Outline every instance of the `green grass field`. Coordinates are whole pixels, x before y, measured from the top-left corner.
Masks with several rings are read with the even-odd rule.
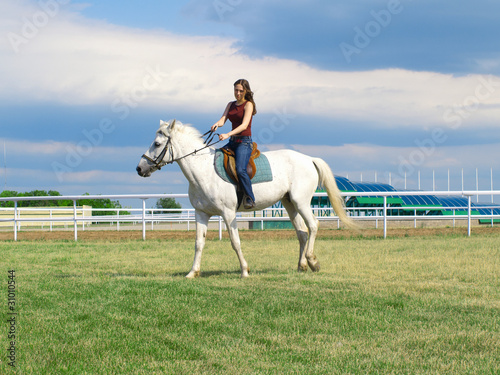
[[[2,317],[0,374],[41,374],[500,374],[500,234],[474,235],[469,239],[460,235],[378,239],[318,239],[315,250],[323,268],[319,273],[297,274],[298,243],[291,239],[267,239],[264,231],[260,240],[242,240],[243,250],[251,269],[251,277],[242,281],[237,259],[228,241],[208,240],[202,262],[202,278],[187,281],[184,276],[191,268],[194,240],[105,241],[105,232],[101,241],[4,241],[0,243],[2,281],[0,302]],[[9,366],[8,292],[9,270],[15,270],[15,366]]]

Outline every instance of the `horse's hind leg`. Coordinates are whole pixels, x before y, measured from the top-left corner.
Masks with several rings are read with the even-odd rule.
[[[222,216],[228,228],[228,232],[231,240],[231,244],[238,257],[240,263],[241,273],[241,277],[244,278],[248,277],[249,273],[249,268],[241,250],[241,245],[238,230],[236,216],[235,211],[230,213],[226,213]]]
[[[202,253],[205,243],[207,231],[208,222],[211,216],[203,212],[196,210],[196,231],[195,254],[194,259],[191,271],[186,276],[186,278],[194,278],[200,275]]]
[[[283,205],[286,210],[291,221],[294,226],[298,238],[300,250],[299,255],[298,272],[307,272],[307,261],[305,255],[305,248],[307,243],[308,235],[308,230],[302,218],[298,213],[294,205],[289,201],[288,197],[284,197],[281,201]]]
[[[314,215],[310,206],[310,198],[301,202],[292,202],[305,223],[307,227],[308,231],[308,236],[304,251],[307,262],[312,271],[316,272],[320,270],[320,266],[319,262],[314,253],[314,249],[315,239],[317,234],[319,223]]]

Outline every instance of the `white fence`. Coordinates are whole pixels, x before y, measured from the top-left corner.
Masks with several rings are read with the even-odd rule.
[[[148,194],[144,195],[94,195],[72,196],[22,197],[0,198],[0,202],[14,202],[14,208],[3,208],[2,211],[10,210],[14,214],[7,218],[0,216],[0,223],[9,223],[13,226],[14,238],[17,242],[18,232],[24,222],[50,222],[51,229],[53,223],[72,223],[75,242],[78,238],[78,224],[84,231],[86,225],[97,222],[102,223],[116,223],[118,231],[121,223],[142,223],[142,238],[146,240],[146,226],[149,222],[153,228],[154,223],[165,222],[187,223],[188,231],[190,223],[195,223],[194,209],[183,209],[181,215],[157,214],[169,210],[146,208],[147,199],[172,198],[187,198],[188,194]],[[383,221],[383,238],[387,237],[387,223],[391,220],[413,220],[415,228],[418,220],[467,220],[468,236],[471,236],[472,219],[490,219],[492,226],[494,221],[500,219],[500,215],[494,213],[493,209],[499,209],[498,205],[482,205],[481,209],[491,209],[491,215],[472,215],[472,196],[500,196],[500,190],[485,191],[402,191],[341,193],[345,197],[383,197],[383,206],[370,208],[347,208],[348,212],[355,221],[372,220]],[[414,215],[396,216],[388,215],[386,211],[402,209],[401,207],[391,207],[387,202],[387,198],[393,196],[458,196],[467,198],[467,207],[444,207],[448,210],[453,210],[453,214],[444,216],[427,216],[417,215],[417,211],[428,209],[435,210],[435,206],[404,207],[405,210],[414,209]],[[74,202],[71,216],[43,217],[22,217],[22,208],[18,207],[18,201],[69,200]],[[119,213],[112,216],[95,216],[82,214],[77,205],[77,201],[87,199],[138,200],[142,202],[142,208],[108,209]],[[269,208],[254,216],[238,216],[238,220],[260,222],[263,229],[263,222],[272,221],[280,221],[288,219],[283,209],[275,208]],[[340,228],[340,219],[332,213],[331,215],[319,215],[318,220],[336,221]],[[375,211],[375,215],[367,216],[353,216],[353,211],[366,210],[370,209]],[[223,223],[220,217],[211,220],[219,223],[219,238],[222,238]],[[269,211],[276,212],[281,212],[283,216],[269,217]],[[326,197],[327,193],[316,193],[314,197]],[[459,214],[455,211],[467,209],[467,215]],[[316,209],[324,212],[332,212],[330,208],[322,208]],[[136,212],[138,214],[119,214],[124,211],[131,213]],[[40,209],[47,210],[46,206]],[[35,210],[31,206],[30,211]],[[93,209],[101,211],[105,209]],[[171,210],[178,211],[182,209]]]
[[[52,229],[55,223],[59,226],[67,227],[73,225],[73,209],[70,207],[25,207],[21,208],[17,208],[17,220],[19,230],[21,226],[21,217],[24,221],[23,226],[39,227]],[[13,221],[15,212],[13,208],[0,208],[0,228],[12,226],[12,223],[8,221]],[[92,217],[92,207],[88,206],[77,207],[77,218]],[[79,225],[84,225],[85,222],[78,220]],[[59,221],[58,218],[66,219],[63,221]]]

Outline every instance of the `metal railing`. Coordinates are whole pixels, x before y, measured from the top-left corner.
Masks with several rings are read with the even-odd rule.
[[[194,214],[194,209],[173,209],[172,211],[182,211],[185,216],[161,215],[154,215],[154,211],[169,212],[165,209],[146,208],[146,201],[150,199],[171,198],[188,198],[188,194],[137,194],[133,195],[103,195],[18,197],[0,198],[0,202],[14,202],[13,213],[13,218],[0,218],[0,222],[12,222],[14,230],[14,240],[17,241],[20,225],[24,222],[72,222],[74,232],[74,241],[78,240],[78,224],[82,224],[82,230],[85,230],[85,223],[89,224],[94,222],[105,223],[117,223],[117,230],[120,230],[120,223],[129,222],[140,222],[142,226],[142,239],[146,240],[146,225],[161,222],[186,222],[189,230],[189,223],[195,221]],[[500,215],[495,215],[493,210],[500,207],[493,204],[489,206],[482,205],[480,209],[491,209],[491,215],[473,215],[472,196],[495,196],[500,195],[500,190],[491,190],[487,191],[403,191],[342,193],[342,197],[383,197],[383,207],[358,207],[346,209],[354,220],[383,220],[383,237],[387,237],[388,220],[404,220],[413,219],[416,227],[417,220],[446,220],[467,219],[467,234],[471,236],[472,219],[491,219],[492,226],[494,221],[500,219]],[[427,216],[417,215],[417,211],[426,210],[437,210],[436,206],[400,207],[389,206],[386,199],[393,196],[459,196],[467,198],[467,207],[438,207],[438,209],[453,210],[453,214],[442,216]],[[18,207],[18,202],[25,201],[43,201],[46,200],[69,200],[73,202],[72,215],[67,217],[46,217],[36,218],[19,216],[22,209]],[[100,211],[109,210],[118,212],[118,215],[106,216],[90,216],[78,215],[77,201],[89,200],[109,199],[113,200],[134,199],[142,201],[142,208],[134,208],[92,209],[92,211]],[[284,209],[273,207],[259,212],[261,216],[237,216],[239,221],[260,221],[262,229],[265,221],[281,221],[288,218]],[[340,219],[334,215],[331,207],[313,208],[324,212],[331,211],[331,215],[322,215],[317,218],[321,221],[337,221],[337,227],[340,228]],[[388,210],[414,210],[414,215],[388,215]],[[353,216],[353,212],[359,210],[376,212],[374,216]],[[223,222],[220,216],[210,221],[219,223],[219,238],[222,238]],[[283,216],[267,216],[268,211],[274,212],[283,211]],[[139,212],[135,215],[120,215],[120,211]],[[314,197],[327,197],[327,193],[315,193]],[[467,216],[456,213],[467,209]],[[34,207],[28,209],[33,212]],[[44,206],[43,211],[48,209]],[[4,207],[2,211],[8,210]]]

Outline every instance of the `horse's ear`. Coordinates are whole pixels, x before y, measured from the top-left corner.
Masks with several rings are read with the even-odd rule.
[[[160,126],[163,126],[165,123],[165,121],[161,120],[160,121]]]
[[[170,129],[171,131],[174,127],[176,122],[175,118],[171,123],[169,127],[170,127]]]

